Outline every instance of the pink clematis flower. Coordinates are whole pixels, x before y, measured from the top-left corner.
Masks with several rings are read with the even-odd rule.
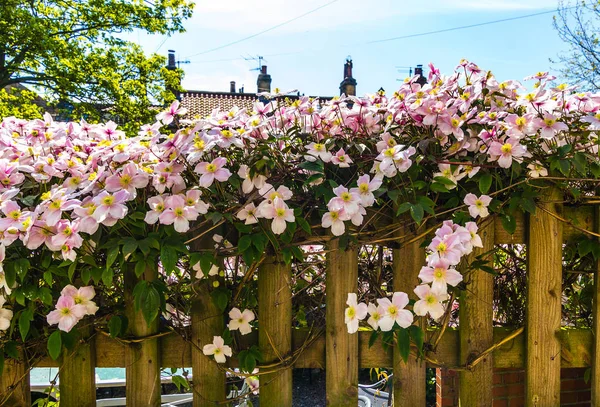
[[[326,212],[322,217],[322,227],[327,228],[332,227],[332,234],[335,236],[339,236],[345,233],[345,226],[344,221],[349,219],[343,209],[341,210],[337,210]]]
[[[518,140],[510,138],[502,143],[497,141],[493,141],[488,151],[490,155],[491,161],[498,161],[499,166],[503,168],[510,168],[514,159],[520,162],[522,157],[527,155],[527,151],[526,147],[520,144]]]
[[[535,123],[541,128],[540,136],[544,139],[549,140],[553,139],[556,134],[561,131],[566,131],[569,129],[566,123],[558,122],[556,117],[549,113],[545,113],[543,119],[539,118],[535,119]]]
[[[444,313],[444,308],[442,302],[448,298],[447,294],[439,293],[434,292],[429,285],[422,284],[415,288],[414,291],[420,299],[414,304],[413,309],[416,315],[420,316],[424,316],[428,314],[434,319],[440,318]]]
[[[384,316],[379,321],[379,326],[382,331],[391,331],[396,322],[401,328],[407,328],[413,323],[413,315],[409,310],[404,309],[409,302],[408,295],[403,292],[394,292],[391,302],[388,298],[383,298],[377,299],[378,305],[382,307],[385,312]]]
[[[47,317],[47,321],[49,325],[53,325],[58,324],[59,329],[65,332],[69,332],[79,321],[82,318],[86,315],[87,310],[85,306],[80,304],[76,304],[74,299],[70,296],[61,295],[56,304],[56,309],[50,312]]]
[[[106,180],[105,189],[110,192],[116,192],[122,190],[126,190],[130,195],[133,200],[136,196],[136,189],[144,188],[148,185],[149,179],[148,175],[144,172],[139,170],[135,163],[129,163],[123,167],[120,173],[109,176]]]
[[[271,226],[272,231],[276,234],[280,234],[284,232],[286,228],[286,222],[294,222],[295,218],[293,210],[291,210],[283,200],[279,198],[275,198],[272,204],[266,206],[262,212],[267,219],[273,219]]]
[[[476,218],[479,216],[483,219],[489,215],[488,207],[493,198],[486,195],[482,195],[478,197],[474,194],[470,193],[465,196],[464,201],[465,204],[468,205],[468,209],[471,217]]]
[[[155,224],[158,220],[160,215],[165,211],[166,207],[163,195],[154,196],[149,198],[147,202],[151,209],[147,212],[145,216],[144,221],[149,224]]]
[[[125,204],[129,199],[129,193],[125,190],[121,190],[115,194],[111,194],[106,191],[103,191],[93,199],[93,202],[96,206],[93,215],[96,220],[100,223],[103,223],[110,218],[115,219],[123,219],[126,215],[128,210]]]
[[[85,307],[87,315],[94,315],[97,311],[99,309],[95,302],[91,301],[95,296],[95,291],[93,286],[85,286],[78,289],[72,285],[65,286],[61,292],[61,296],[68,296],[73,298],[74,302]]]
[[[210,187],[213,183],[215,179],[221,182],[227,181],[231,175],[231,173],[227,168],[223,168],[226,163],[226,159],[222,157],[218,157],[210,163],[206,162],[202,162],[198,164],[195,168],[195,172],[201,174],[199,185],[205,188]]]
[[[22,211],[18,204],[14,201],[4,201],[0,206],[0,208],[6,217],[0,219],[0,229],[5,230],[14,229],[20,231],[25,231],[31,224],[31,212],[26,211]]]
[[[37,249],[39,247],[44,244],[51,250],[55,251],[59,248],[55,248],[51,241],[52,237],[56,235],[56,227],[51,227],[46,224],[43,220],[36,220],[33,224],[27,233],[24,239],[24,243],[27,248],[31,250]]]
[[[463,280],[463,276],[459,272],[452,268],[447,260],[443,259],[437,259],[429,266],[422,267],[418,277],[425,283],[432,283],[432,290],[438,293],[447,293],[447,285],[455,286]]]
[[[333,189],[333,192],[337,195],[328,202],[328,209],[331,211],[337,211],[344,210],[349,216],[353,216],[358,210],[360,203],[360,199],[358,194],[354,192],[350,192],[347,188],[341,185]]]
[[[367,310],[370,316],[367,322],[371,327],[375,330],[379,329],[379,323],[380,319],[384,316],[385,312],[384,308],[380,306],[378,306],[372,303],[371,302],[368,306]]]
[[[159,217],[160,223],[168,225],[173,224],[176,231],[180,233],[185,233],[190,229],[189,222],[191,220],[196,220],[200,214],[192,207],[186,206],[184,198],[180,195],[169,196],[165,201],[165,203],[168,209],[161,213]]]
[[[331,161],[334,164],[340,167],[341,168],[348,168],[353,161],[352,160],[349,155],[345,153],[344,149],[340,149],[336,154],[332,156]]]
[[[232,349],[228,346],[224,344],[224,339],[220,336],[214,336],[212,344],[208,344],[203,347],[203,353],[208,356],[213,355],[216,362],[219,363],[226,363],[226,356],[231,358],[232,354]]]
[[[259,222],[257,216],[258,211],[254,204],[255,203],[249,203],[237,213],[237,218],[245,222],[246,225],[255,224]]]
[[[359,321],[364,319],[367,314],[367,305],[364,303],[357,303],[357,297],[356,293],[348,293],[348,296],[346,304],[349,306],[345,309],[345,322],[347,325],[348,333],[355,333],[358,329]]]
[[[228,328],[231,330],[239,330],[242,335],[245,335],[250,333],[252,329],[249,323],[255,319],[254,313],[250,310],[246,309],[242,312],[237,308],[233,308],[229,313],[230,323],[229,321]]]
[[[180,104],[178,100],[174,100],[168,109],[156,115],[156,120],[160,121],[165,125],[169,125],[174,120],[175,116],[179,115],[183,115],[188,112],[186,108],[180,108],[179,105]]]
[[[51,242],[54,247],[61,247],[67,245],[70,249],[82,247],[83,240],[78,233],[77,228],[78,225],[76,221],[73,223],[65,219],[61,219],[56,225],[56,234],[51,238]]]
[[[350,189],[350,192],[358,194],[362,206],[367,207],[371,206],[375,203],[375,198],[373,192],[380,188],[382,184],[382,180],[379,178],[374,178],[371,180],[368,174],[364,174],[357,180],[358,187]]]

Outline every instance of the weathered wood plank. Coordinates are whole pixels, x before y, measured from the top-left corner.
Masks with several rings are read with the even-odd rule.
[[[266,363],[278,363],[290,356],[292,348],[292,303],[291,280],[292,275],[290,265],[286,265],[281,257],[272,255],[267,257],[258,270],[258,291],[259,325],[258,336],[259,346]],[[260,405],[267,407],[292,406],[292,366],[281,366],[280,370],[274,373],[260,375]]]
[[[600,259],[598,259],[594,276],[594,293],[592,306],[593,320],[593,326],[592,331],[595,339],[593,343],[593,350],[591,362],[592,369],[591,392],[591,401],[594,406],[600,405]],[[600,206],[595,207],[595,231],[600,233]]]
[[[328,407],[344,407],[358,404],[358,335],[352,335],[348,333],[344,315],[348,294],[357,292],[358,266],[358,252],[356,248],[348,248],[344,250],[339,247],[339,239],[334,239],[328,244],[326,279],[326,369],[326,398]]]
[[[152,338],[139,342],[130,344],[125,352],[126,370],[126,405],[133,407],[160,407],[161,398],[160,365],[159,338]],[[143,317],[141,310],[136,312],[134,304],[133,289],[139,280],[132,270],[126,270],[125,275],[125,303],[126,311],[129,321],[128,329],[134,337],[141,338],[154,335],[158,332],[159,322],[157,317],[149,326]],[[146,281],[153,281],[157,276],[156,272],[148,268],[142,276]]]
[[[465,280],[467,287],[461,294],[459,309],[460,331],[459,329],[460,345],[459,352],[461,364],[466,365],[484,351],[493,345],[493,298],[494,284],[493,275],[482,270],[472,270]],[[493,379],[493,355],[488,355],[470,371],[460,371],[459,376],[459,401],[461,406],[483,407],[492,405],[493,395],[492,391]],[[482,223],[478,231],[483,243],[483,248],[475,248],[472,254],[468,256],[467,262],[471,262],[478,256],[487,253],[486,260],[493,260],[491,253],[494,247],[494,221],[490,219]]]
[[[95,370],[96,363],[94,337],[91,337],[91,327],[80,328],[81,340],[73,351],[64,350],[60,371],[60,402],[63,407],[96,407],[96,401]]]
[[[512,235],[505,231],[502,225],[500,217],[495,217],[495,244],[522,244],[526,243],[527,227],[525,219],[525,215],[517,212],[516,217],[517,227],[515,233]],[[591,206],[578,206],[576,207],[564,207],[564,218],[578,227],[587,230],[593,230],[594,224],[594,208]],[[583,232],[568,224],[564,224],[563,237],[563,242],[575,236],[583,234]]]
[[[574,368],[589,367],[592,353],[593,335],[591,329],[562,329],[559,336],[562,346],[561,368]],[[190,367],[192,362],[190,347],[178,334],[171,334],[160,338],[162,368]],[[379,339],[372,347],[368,346],[371,331],[358,331],[358,342],[359,368],[393,367],[392,349],[384,351]],[[95,342],[97,367],[126,367],[125,355],[127,347],[105,335],[98,335]],[[521,335],[501,346],[493,352],[494,368],[525,368],[525,336]],[[459,365],[459,337],[458,330],[448,329],[444,334],[435,353],[429,353],[430,357],[447,367],[455,367]],[[325,337],[321,335],[309,345],[295,363],[293,368],[325,368]],[[295,328],[292,332],[292,343],[294,351],[304,344],[308,331]],[[511,333],[513,329],[494,328],[494,343],[499,342]],[[255,333],[244,336],[243,349],[258,343],[258,337]],[[58,367],[58,363],[47,357],[36,363],[36,367]],[[237,367],[235,353],[226,366]],[[428,363],[428,367],[436,367],[436,364]]]
[[[394,347],[393,368],[394,375],[393,382],[394,406],[426,406],[426,365],[412,354],[405,364],[396,347]],[[400,291],[406,292],[411,299],[418,299],[413,290],[419,284],[418,273],[425,263],[425,248],[420,246],[424,239],[420,239],[393,250],[393,286],[395,292]]]
[[[2,375],[0,375],[0,406],[13,407],[31,407],[30,382],[30,377],[24,362],[13,360],[5,360],[4,369]]]
[[[561,316],[563,223],[554,217],[550,213],[562,216],[562,204],[556,202],[562,201],[562,192],[556,188],[551,188],[542,195],[535,216],[529,216],[527,258],[527,294],[526,335],[527,341],[526,372],[526,407],[554,406],[560,404],[560,391],[561,345],[557,335],[560,330]]]

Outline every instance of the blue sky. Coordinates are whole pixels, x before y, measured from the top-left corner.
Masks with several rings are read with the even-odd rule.
[[[194,90],[228,91],[231,79],[251,93],[256,90],[256,61],[246,61],[243,57],[263,55],[272,78],[272,86],[284,89],[296,89],[308,95],[338,95],[345,57],[352,55],[358,94],[371,93],[382,87],[388,91],[396,90],[400,80],[408,75],[408,70],[395,68],[433,63],[448,74],[463,57],[493,72],[499,80],[522,78],[541,70],[556,70],[548,60],[566,48],[553,28],[551,14],[444,33],[386,42],[368,43],[371,41],[503,19],[555,9],[557,4],[556,0],[372,0],[338,0],[315,12],[269,32],[235,45],[200,55],[193,55],[243,38],[274,26],[328,3],[333,0],[263,0],[259,2],[243,0],[197,0],[194,16],[185,22],[186,32],[169,38],[133,33],[127,38],[141,44],[148,53],[157,51],[166,55],[168,49],[175,49],[179,60],[190,59],[190,64],[181,65],[186,73],[183,88]]]

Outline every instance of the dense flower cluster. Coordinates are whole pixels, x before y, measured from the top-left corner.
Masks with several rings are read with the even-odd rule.
[[[20,260],[37,260],[50,253],[51,260],[75,265],[104,263],[108,271],[121,250],[123,265],[137,248],[158,250],[161,263],[171,269],[178,258],[160,246],[170,238],[160,231],[188,233],[196,221],[221,221],[237,234],[234,238],[244,262],[251,262],[264,253],[267,244],[278,250],[278,239],[294,247],[294,232],[310,235],[316,222],[335,236],[365,233],[369,226],[369,211],[397,209],[392,218],[408,211],[415,223],[422,223],[425,213],[434,218],[442,206],[446,215],[464,203],[472,219],[459,218],[445,221],[428,247],[427,264],[418,275],[423,284],[414,289],[419,299],[410,311],[404,308],[410,303],[404,292],[368,305],[357,302],[356,294],[349,294],[346,320],[350,332],[358,330],[358,321],[367,318],[373,329],[411,326],[414,315],[438,318],[443,312],[449,286],[454,287],[463,279],[454,266],[481,243],[474,220],[495,212],[503,216],[523,203],[493,205],[522,179],[545,177],[552,172],[567,178],[576,170],[580,175],[600,177],[597,165],[600,95],[587,92],[575,93],[566,85],[553,86],[548,73],[535,74],[533,91],[528,91],[517,81],[500,82],[471,62],[461,61],[455,74],[444,76],[431,64],[427,84],[421,85],[412,77],[389,97],[382,92],[361,98],[343,96],[326,102],[306,97],[287,99],[282,95],[263,95],[251,109],[214,110],[208,117],[183,121],[184,110],[175,102],[157,117],[157,122],[143,126],[135,137],[126,137],[115,123],[56,122],[47,114],[42,121],[5,118],[0,125],[0,306],[0,330],[7,330],[13,323],[13,312],[22,312],[29,299],[14,295],[19,285],[14,270]],[[48,322],[68,332],[83,316],[96,313],[93,287],[63,287],[66,276],[71,282],[78,269],[74,267],[67,273],[36,276],[35,283],[49,291],[57,310],[44,309]],[[133,239],[133,250],[120,249],[107,254],[98,239],[116,229],[126,236],[130,219],[148,224],[164,241]],[[254,316],[250,310],[231,309],[229,329],[249,333]],[[232,352],[220,337],[204,350],[221,362]],[[190,262],[194,278],[205,278],[198,261]],[[530,188],[520,199],[535,197],[531,186],[520,186]],[[213,264],[205,274],[213,276],[219,269]],[[101,276],[107,285],[113,282],[111,273]],[[10,263],[12,272],[1,268]],[[149,309],[149,317],[159,313]]]

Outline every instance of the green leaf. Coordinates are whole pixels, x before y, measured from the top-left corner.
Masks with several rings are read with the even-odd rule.
[[[516,230],[516,226],[517,226],[515,217],[511,215],[506,214],[501,216],[501,222],[504,229],[510,234],[514,234]]]
[[[136,262],[134,270],[135,273],[138,278],[142,276],[144,273],[146,269],[146,261],[144,260],[138,260],[140,261]]]
[[[412,206],[413,205],[409,202],[405,202],[399,205],[397,210],[396,213],[397,216],[410,210]]]
[[[229,300],[229,294],[228,290],[222,288],[218,288],[210,293],[212,299],[215,304],[219,309],[222,313],[226,308]]]
[[[111,267],[117,258],[119,253],[119,246],[115,246],[108,250],[106,263],[106,267],[107,269]]]
[[[313,172],[323,173],[324,171],[324,165],[322,161],[318,160],[313,162],[309,161],[306,161],[299,164],[298,167],[309,171],[315,171]]]
[[[68,269],[68,277],[71,282],[73,281],[73,276],[75,272],[77,264],[76,262],[72,262]]]
[[[447,193],[448,191],[448,189],[442,184],[437,182],[433,182],[430,186],[430,189],[435,192],[442,193]]]
[[[286,265],[289,265],[291,262],[293,256],[292,252],[290,248],[284,248],[282,251],[282,256],[284,261]]]
[[[53,276],[51,271],[50,270],[46,270],[43,274],[43,278],[46,283],[50,286],[52,286],[53,282]]]
[[[33,319],[33,311],[30,309],[26,309],[24,310],[23,310],[19,318],[19,331],[21,335],[22,340],[25,341],[28,333],[30,329],[30,323]]]
[[[309,224],[304,218],[300,217],[296,217],[296,220],[295,220],[301,228],[306,234],[310,236],[313,233]]]
[[[138,243],[134,238],[128,237],[129,238],[125,238],[125,241],[122,248],[122,252],[126,260],[133,252],[135,252],[138,247]]]
[[[416,345],[418,350],[418,354],[421,356],[423,354],[424,338],[424,334],[423,330],[419,327],[415,325],[411,325],[408,329],[409,331],[410,337],[412,337]]]
[[[378,337],[378,331],[374,330],[371,334],[370,336],[368,345],[370,349],[374,344],[375,342]]]
[[[422,206],[420,205],[411,205],[410,210],[410,211],[411,216],[415,222],[420,223],[423,219],[424,215],[424,211]]]
[[[152,285],[148,285],[146,289],[142,293],[141,303],[142,314],[147,324],[150,324],[158,315],[160,310],[161,300],[160,295],[157,289]]]
[[[52,333],[48,339],[47,346],[48,352],[50,356],[53,360],[57,360],[60,355],[62,348],[62,344],[61,331],[56,330]]]
[[[165,245],[161,247],[160,257],[161,255],[161,262],[165,271],[165,273],[170,274],[175,268],[177,261],[177,253],[174,247]]]
[[[488,173],[484,173],[479,179],[479,189],[482,194],[487,194],[490,189],[493,179],[492,174]]]
[[[455,187],[456,185],[456,183],[449,179],[445,177],[441,176],[436,176],[435,178],[434,176],[434,181],[438,182],[449,187]]]
[[[563,159],[558,161],[558,164],[560,172],[565,176],[569,176],[570,168],[570,161],[565,159]]]
[[[183,376],[179,375],[176,375],[172,376],[172,381],[177,387],[180,392],[182,387],[187,390],[189,390],[190,386],[188,382]]]
[[[15,261],[15,270],[22,282],[30,267],[30,263],[28,259],[22,258]]]
[[[111,287],[113,283],[114,274],[114,271],[111,269],[107,269],[102,272],[102,281],[106,287]]]
[[[403,361],[407,363],[410,352],[410,339],[408,329],[401,328],[396,331],[397,337],[398,347],[399,353]]]
[[[111,337],[114,338],[120,335],[122,331],[122,320],[120,316],[112,316],[108,323],[109,332]]]
[[[252,238],[248,235],[244,235],[239,239],[238,244],[238,249],[240,253],[246,251],[252,244]]]

